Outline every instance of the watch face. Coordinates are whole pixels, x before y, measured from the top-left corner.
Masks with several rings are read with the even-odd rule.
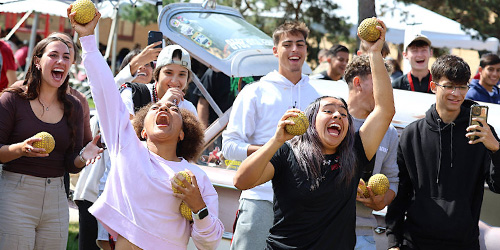
[[[206,207],[204,208],[200,211],[199,210],[198,216],[200,220],[206,217],[207,215],[208,217],[208,210]]]

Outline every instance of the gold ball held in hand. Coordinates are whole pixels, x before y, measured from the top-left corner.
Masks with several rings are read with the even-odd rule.
[[[192,211],[187,205],[184,201],[182,201],[179,208],[180,212],[183,217],[189,221],[193,221],[192,212]]]
[[[361,182],[358,186],[363,192],[363,196],[364,194],[365,198],[369,198],[370,196],[367,188],[365,187],[370,187],[375,195],[385,195],[389,188],[390,183],[389,182],[388,178],[383,174],[376,174],[372,176],[371,176],[366,186],[365,183],[361,178]]]
[[[369,42],[373,42],[379,39],[381,32],[375,27],[379,26],[381,27],[380,23],[378,22],[376,18],[372,17],[373,18],[367,18],[362,21],[358,27],[358,32],[360,37],[365,40]]]
[[[186,219],[190,221],[193,221],[192,215],[192,211],[191,210],[183,200],[180,205],[179,210],[182,216]],[[190,183],[192,183],[191,176],[185,171],[181,171],[175,174],[176,175],[180,174]],[[174,177],[176,179],[174,179],[176,183],[177,184],[185,188],[185,186],[183,182],[178,179]],[[176,193],[180,194],[181,192],[172,185],[173,192]]]
[[[94,5],[91,0],[76,0],[72,5],[71,13],[72,13],[76,12],[75,17],[74,16],[76,22],[81,24],[85,24],[90,22],[94,17],[96,12],[96,9]]]
[[[177,173],[176,172],[176,176],[178,174],[184,175],[183,176],[189,183],[193,183],[191,181],[191,176],[185,171],[181,171]],[[185,186],[183,182],[176,178],[174,179],[176,183],[177,184],[185,188]],[[172,185],[172,188],[175,194],[176,193],[180,194],[182,193],[178,190]]]
[[[289,133],[293,135],[300,135],[304,134],[309,126],[309,122],[308,119],[304,113],[298,113],[298,116],[295,116],[287,118],[287,120],[291,120],[296,124],[292,125],[289,124],[285,126],[285,130]]]
[[[390,183],[389,182],[388,178],[383,174],[376,174],[369,178],[369,180],[367,186],[370,187],[375,195],[385,195],[389,188]]]
[[[38,132],[34,137],[43,139],[41,141],[37,141],[32,144],[34,148],[44,148],[46,151],[46,153],[51,153],[55,147],[55,141],[53,136],[47,132]],[[28,153],[30,151],[32,151],[28,149]]]

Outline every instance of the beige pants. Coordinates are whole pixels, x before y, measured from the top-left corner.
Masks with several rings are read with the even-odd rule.
[[[39,250],[62,250],[66,249],[67,244],[69,220],[69,210],[62,177],[52,178],[43,178],[9,172],[4,170],[0,179],[0,250],[9,250],[14,249],[25,250],[30,250],[34,249]]]

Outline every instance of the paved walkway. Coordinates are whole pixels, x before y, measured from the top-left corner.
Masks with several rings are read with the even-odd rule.
[[[79,218],[78,208],[74,202],[70,201],[69,201],[69,211],[70,223],[73,222],[77,222],[78,224]]]

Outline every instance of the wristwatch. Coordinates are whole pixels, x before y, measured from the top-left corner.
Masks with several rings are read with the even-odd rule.
[[[85,150],[85,147],[83,147],[79,153],[78,155],[81,162],[86,163],[87,161],[88,160],[84,159],[82,155],[84,150]]]
[[[205,207],[199,210],[198,213],[193,213],[192,211],[192,217],[195,219],[199,220],[203,219],[207,216],[208,216],[209,213],[207,208],[205,205]]]

